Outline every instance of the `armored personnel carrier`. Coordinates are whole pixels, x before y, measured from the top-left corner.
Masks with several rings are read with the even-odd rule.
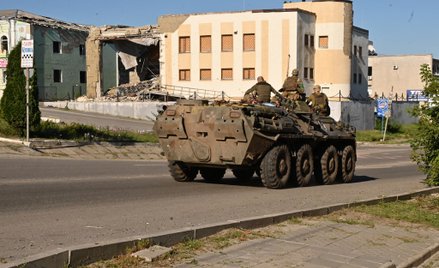
[[[168,160],[171,175],[176,181],[183,182],[193,181],[199,173],[203,179],[210,182],[222,180],[227,169],[231,169],[236,178],[243,181],[251,179],[256,174],[267,188],[280,189],[289,185],[308,186],[314,176],[316,183],[331,184],[337,181],[350,182],[354,175],[356,159],[356,150],[355,129],[339,122],[330,117],[318,115],[309,110],[297,109],[290,102],[277,107],[272,104],[250,104],[234,103],[210,104],[202,100],[179,100],[176,104],[168,107],[158,115],[153,128],[158,137],[163,151]]]

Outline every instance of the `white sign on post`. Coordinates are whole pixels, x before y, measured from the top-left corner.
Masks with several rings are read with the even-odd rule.
[[[21,55],[21,68],[33,68],[34,48],[34,44],[33,40],[22,40]]]

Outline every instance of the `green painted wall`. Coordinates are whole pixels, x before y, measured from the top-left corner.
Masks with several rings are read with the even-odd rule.
[[[38,26],[33,26],[34,48],[34,57],[35,67],[37,71],[38,78],[39,96],[40,100],[65,100],[78,97],[81,90],[83,96],[86,92],[86,83],[80,83],[80,71],[86,71],[86,55],[80,55],[80,45],[85,45],[85,43],[88,33],[74,30],[69,30],[54,28],[49,28]],[[57,54],[53,52],[53,41],[61,42],[62,46],[61,53]],[[62,82],[54,82],[54,69],[61,70],[62,78]]]
[[[110,43],[103,43],[102,50],[102,80],[103,86],[102,88],[104,93],[109,89],[113,87],[117,86],[117,70],[116,59],[117,61],[116,50],[114,44]]]

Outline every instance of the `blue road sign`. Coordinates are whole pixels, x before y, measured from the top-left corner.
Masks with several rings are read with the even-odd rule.
[[[377,99],[377,116],[380,117],[385,117],[386,113],[390,112],[389,111],[389,100],[386,98],[381,98]]]

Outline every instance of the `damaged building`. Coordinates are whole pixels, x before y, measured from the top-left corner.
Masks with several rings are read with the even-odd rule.
[[[121,90],[126,89],[141,90],[149,87],[147,81],[154,81],[159,75],[159,35],[156,30],[155,26],[130,27],[124,26],[106,26],[102,27],[92,27],[86,43],[87,51],[87,98],[99,98],[112,89],[116,89],[116,94],[120,94]]]
[[[88,26],[65,22],[51,18],[42,16],[19,10],[0,10],[0,98],[6,86],[6,70],[8,62],[8,56],[11,50],[23,39],[34,39],[34,68],[38,77],[39,101],[65,100],[72,99],[86,93],[86,53],[85,44],[88,34]]]

